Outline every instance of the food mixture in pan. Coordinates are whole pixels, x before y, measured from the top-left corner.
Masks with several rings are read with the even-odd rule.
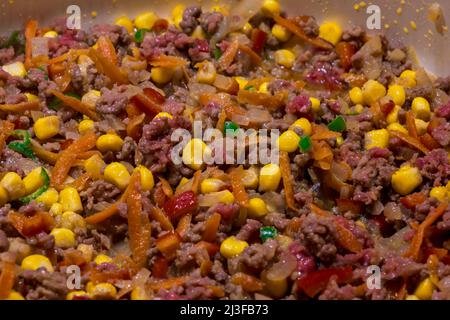
[[[288,15],[276,0],[265,0],[251,16],[236,9],[175,6],[171,17],[159,17],[149,10],[131,19],[123,15],[112,24],[96,25],[86,31],[68,29],[64,18],[47,27],[34,20],[28,21],[24,30],[11,33],[0,41],[0,299],[353,299],[450,299],[450,210],[448,205],[450,190],[450,79],[431,76],[417,63],[413,50],[357,27],[346,30],[335,22],[317,22],[313,17]],[[193,161],[194,149],[203,155],[213,150],[204,137],[192,138],[174,153],[180,142],[172,137],[178,128],[193,134],[194,123],[228,133],[231,141],[244,131],[265,129],[281,133],[268,149],[280,151],[274,163],[208,163]],[[255,147],[245,139],[245,150]],[[176,152],[183,161],[173,161]]]

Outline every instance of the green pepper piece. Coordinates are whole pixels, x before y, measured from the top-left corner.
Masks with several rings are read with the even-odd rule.
[[[346,125],[345,120],[342,116],[337,116],[333,121],[328,124],[328,127],[331,131],[340,132],[344,131],[346,129]]]
[[[41,177],[43,178],[44,182],[42,186],[33,193],[25,197],[23,197],[18,200],[22,202],[22,203],[27,204],[33,200],[34,200],[48,190],[50,183],[50,179],[48,175],[48,174],[44,168],[41,168]]]
[[[267,241],[266,240],[275,238],[277,235],[277,231],[275,227],[270,226],[260,227],[260,237],[263,242]]]
[[[213,55],[215,59],[216,60],[220,59],[220,58],[222,55],[222,53],[220,49],[216,47],[215,49],[214,47],[213,54]]]
[[[251,85],[250,86],[246,86],[244,89],[248,91],[256,91],[255,87]]]
[[[48,105],[48,109],[49,108],[53,110],[59,109],[58,108],[62,103],[62,101],[58,98],[56,96],[52,98]]]
[[[145,35],[148,31],[149,32],[151,31],[148,29],[142,28],[144,29],[139,29],[135,32],[134,39],[135,37],[135,42],[140,43],[144,40]]]
[[[226,121],[224,124],[224,132],[226,135],[228,131],[229,132],[233,134],[239,129],[239,126],[235,123],[231,121]]]
[[[31,142],[29,133],[25,130],[17,130],[13,131],[12,135],[21,138],[23,138],[23,141],[14,141],[9,143],[8,146],[11,149],[25,156],[26,157],[36,161],[37,159],[34,153],[31,149],[30,146]]]
[[[312,147],[312,141],[310,137],[309,136],[305,136],[301,138],[299,142],[299,146],[300,150],[304,153],[309,152]]]

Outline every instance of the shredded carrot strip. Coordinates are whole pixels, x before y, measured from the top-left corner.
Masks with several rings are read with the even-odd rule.
[[[216,125],[216,129],[220,131],[221,132],[223,132],[226,119],[227,119],[227,114],[225,108],[222,108],[221,112],[220,112],[218,120]]]
[[[30,147],[37,157],[45,162],[50,164],[53,165],[55,164],[58,158],[58,154],[55,153],[44,149],[38,142],[32,139]]]
[[[128,227],[129,243],[133,259],[136,265],[139,269],[143,267],[147,260],[147,252],[150,246],[151,234],[151,228],[148,215],[142,212],[142,196],[140,182],[140,175],[139,171],[135,171],[132,176],[130,182],[130,186],[127,199],[128,215]]]
[[[389,134],[392,136],[397,138],[403,141],[418,150],[425,154],[429,152],[429,149],[426,147],[417,139],[402,132],[393,130],[389,130]]]
[[[143,123],[145,118],[145,114],[141,113],[140,115],[131,117],[126,127],[127,135],[131,137],[136,140],[138,140],[141,133]]]
[[[317,141],[324,140],[341,137],[341,133],[332,131],[323,126],[313,124],[313,134],[311,135],[311,139]]]
[[[59,153],[59,157],[56,162],[52,170],[51,181],[51,185],[57,188],[62,186],[71,168],[75,162],[78,154],[84,152],[88,151],[94,147],[96,142],[96,137],[95,132],[91,131],[82,136],[77,140],[76,140],[66,149]]]
[[[332,45],[326,41],[318,37],[316,38],[312,38],[308,37],[302,29],[296,24],[289,20],[282,17],[278,15],[273,15],[273,18],[276,23],[284,27],[290,31],[299,38],[304,41],[316,47],[323,49],[332,49]]]
[[[191,190],[193,192],[198,195],[200,186],[201,180],[201,175],[202,171],[201,170],[197,170],[194,174],[193,179]]]
[[[118,61],[117,54],[115,49],[114,46],[109,38],[104,36],[100,36],[97,41],[97,45],[98,45],[97,51],[103,56],[109,60],[113,65],[117,65]]]
[[[95,150],[91,150],[91,151],[82,152],[77,155],[77,159],[85,160],[95,155],[102,157],[102,155],[99,151]]]
[[[233,62],[238,51],[239,45],[239,43],[235,40],[231,42],[231,43],[225,51],[218,61],[219,67],[223,70],[227,69],[232,63]]]
[[[315,166],[316,166],[324,170],[330,170],[333,159],[333,153],[330,146],[324,141],[314,141],[313,139],[312,148],[312,156],[315,161]]]
[[[184,215],[179,221],[176,230],[180,237],[183,237],[187,232],[190,227],[191,219],[192,221],[192,215],[190,214],[186,214],[188,215]]]
[[[340,245],[351,252],[356,253],[362,251],[362,245],[351,231],[346,228],[336,221],[335,217],[331,213],[320,208],[313,204],[311,204],[311,211],[316,214],[323,217],[332,218],[334,222],[334,225],[338,234],[338,241]]]
[[[87,182],[93,178],[91,174],[89,173],[84,173],[81,175],[71,183],[70,184],[71,187],[73,187],[79,191],[85,190]]]
[[[29,20],[26,25],[25,28],[25,65],[27,69],[31,67],[32,65],[32,39],[36,36],[38,24],[39,23],[35,20]]]
[[[284,151],[280,151],[280,157],[279,157],[281,173],[284,187],[286,202],[288,206],[291,210],[298,211],[298,209],[295,205],[294,190],[292,180],[292,176],[290,164],[289,154]]]
[[[254,64],[258,65],[261,64],[262,60],[262,59],[256,52],[246,45],[240,44],[239,45],[239,50],[240,50],[248,55],[254,63]]]
[[[93,110],[87,105],[82,102],[76,98],[69,96],[65,95],[62,93],[55,90],[50,90],[48,91],[59,99],[66,105],[70,107],[76,111],[81,113],[87,116],[93,120],[98,121],[99,117],[95,111]]]
[[[10,135],[14,129],[14,124],[8,121],[1,120],[0,123],[0,151],[1,153],[5,145],[7,139]]]
[[[416,125],[415,124],[415,120],[414,116],[411,111],[407,111],[409,112],[406,112],[406,124],[409,135],[414,138],[417,139],[419,138],[417,131]]]
[[[190,63],[186,60],[182,58],[176,56],[160,55],[158,56],[153,58],[149,60],[149,62],[152,66],[157,67],[169,68],[173,68],[187,65]]]
[[[242,207],[247,207],[248,205],[249,198],[246,190],[245,187],[242,182],[242,178],[244,175],[244,170],[242,166],[239,166],[239,167],[231,169],[229,173],[229,176],[232,189],[234,197],[239,203]]]
[[[115,83],[124,84],[128,84],[129,82],[128,78],[124,75],[118,66],[110,62],[107,57],[105,57],[93,48],[92,47],[89,51],[89,56],[94,62],[96,67],[99,72],[105,74],[109,78]]]
[[[0,300],[3,300],[7,298],[11,291],[14,285],[15,277],[15,265],[14,261],[5,259],[5,261],[3,261],[3,265],[2,270],[0,277]]]
[[[77,57],[81,55],[86,55],[89,53],[89,49],[70,49],[69,52],[51,59],[47,61],[49,65],[54,64],[55,64],[66,61],[69,57],[69,55],[73,55]]]
[[[33,101],[31,102],[23,102],[16,104],[4,104],[0,105],[0,111],[2,111],[10,113],[22,113],[26,111],[33,110],[39,110],[40,108],[40,102],[38,101]]]
[[[116,214],[119,210],[118,205],[124,202],[122,198],[121,199],[110,206],[106,209],[100,212],[98,212],[85,218],[86,223],[91,224],[97,224],[104,221],[110,217]]]
[[[159,181],[160,180],[163,192],[164,193],[166,197],[170,198],[172,197],[174,193],[172,188],[168,181],[165,179],[161,177],[158,177]]]
[[[420,251],[424,238],[427,227],[428,228],[444,214],[448,207],[448,203],[444,202],[439,205],[435,210],[433,210],[419,226],[411,242],[410,249],[406,252],[405,256],[413,259],[414,260],[418,260]]]
[[[175,286],[179,286],[183,284],[188,280],[191,278],[188,276],[183,276],[181,277],[168,279],[150,283],[149,288],[155,291],[157,291],[161,289],[169,289]]]
[[[206,220],[205,225],[205,229],[203,233],[202,237],[204,241],[213,242],[216,240],[218,229],[220,225],[221,219],[221,215],[218,213],[214,213]]]
[[[239,285],[243,288],[242,289],[248,292],[255,292],[260,291],[264,288],[265,284],[262,281],[255,277],[242,272],[238,272],[231,277],[231,282],[234,284]]]
[[[174,228],[171,221],[170,220],[164,212],[164,211],[159,208],[155,206],[152,206],[149,214],[151,218],[159,222],[163,230],[170,231],[174,230]]]
[[[277,93],[273,95],[261,92],[252,91],[246,90],[239,90],[237,97],[238,103],[245,104],[260,105],[265,107],[272,111],[277,109],[281,107],[284,103],[285,93],[283,92]]]

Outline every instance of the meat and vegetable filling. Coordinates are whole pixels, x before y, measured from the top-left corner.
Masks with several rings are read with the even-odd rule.
[[[24,28],[0,40],[0,299],[406,299],[411,300],[450,299],[450,209],[448,204],[450,191],[450,78],[438,78],[427,73],[415,59],[412,49],[390,42],[381,34],[367,34],[359,26],[345,30],[333,21],[316,22],[313,17],[288,15],[276,0],[255,1],[253,16],[238,9],[175,6],[171,17],[159,17],[150,10],[131,19],[122,15],[113,24],[95,25],[88,31],[68,29],[63,18],[47,28],[30,19]],[[179,141],[172,138],[179,128],[193,134],[195,121],[201,123],[201,128],[234,133],[250,129],[278,130],[280,135],[270,148],[279,150],[278,162],[266,163],[209,163],[193,161],[192,148],[211,153],[211,145],[196,136],[178,151],[182,162],[173,161],[173,152]]]

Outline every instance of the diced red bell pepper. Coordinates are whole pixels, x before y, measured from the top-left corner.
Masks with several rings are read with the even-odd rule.
[[[219,250],[219,246],[215,243],[205,241],[201,240],[196,245],[196,247],[201,248],[205,248],[207,251],[210,257],[214,256]]]
[[[361,213],[362,209],[362,203],[358,201],[356,201],[349,199],[337,199],[336,201],[339,212],[344,213],[350,211],[351,213],[355,215],[359,215]]]
[[[45,212],[37,212],[32,217],[28,217],[21,213],[15,212],[11,212],[8,217],[12,224],[17,230],[21,234],[26,237],[30,237],[35,235],[41,232],[46,232],[51,230],[55,223],[54,219],[49,213]]]
[[[395,103],[391,100],[388,101],[380,104],[380,110],[386,117],[395,107]]]
[[[429,149],[432,150],[436,149],[441,148],[440,144],[428,133],[425,133],[425,134],[419,137],[419,138],[423,145]]]
[[[196,210],[198,205],[198,200],[196,194],[192,191],[188,191],[173,197],[166,202],[164,206],[164,210],[171,219],[175,219],[179,218]]]
[[[418,205],[422,203],[426,200],[426,196],[424,193],[418,192],[417,192],[404,197],[400,199],[400,201],[406,208],[411,209],[415,208]]]
[[[252,50],[256,52],[257,53],[261,53],[261,52],[264,48],[267,37],[267,33],[259,29],[254,29],[252,33]]]
[[[167,277],[168,266],[168,261],[165,257],[159,256],[155,258],[155,260],[152,267],[152,275],[157,278],[163,278]]]
[[[152,28],[152,32],[153,31],[157,33],[160,33],[167,30],[169,26],[169,22],[165,19],[157,19]]]
[[[346,42],[339,42],[336,46],[336,52],[338,55],[340,59],[341,66],[346,70],[348,70],[352,65],[352,56],[356,53],[356,49],[354,45],[350,43]]]
[[[336,281],[340,284],[349,282],[352,278],[352,267],[345,267],[343,268],[333,268],[318,270],[298,279],[297,282],[298,288],[304,291],[308,296],[312,298],[325,289],[331,277],[336,277]]]
[[[165,101],[165,97],[156,90],[151,88],[144,88],[142,93],[136,95],[131,98],[131,102],[135,104],[139,108],[148,115],[152,117],[162,111],[162,105]]]

